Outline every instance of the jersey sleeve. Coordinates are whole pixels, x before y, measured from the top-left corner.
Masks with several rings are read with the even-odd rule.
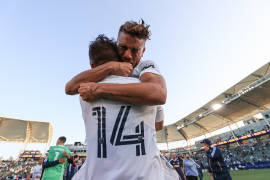
[[[148,72],[151,73],[159,75],[161,75],[160,71],[158,67],[153,61],[149,60],[145,61],[140,61],[138,65],[134,68],[132,73],[131,73],[130,77],[139,78],[140,80],[140,78],[143,74]]]
[[[153,61],[148,60],[146,61],[142,61],[144,62],[140,63],[138,68],[139,74],[139,79],[144,73],[148,73],[147,72],[159,75],[161,75],[160,71],[158,67]]]
[[[164,111],[163,107],[159,105],[158,107],[157,105],[157,111],[156,115],[155,122],[160,122],[164,120]]]
[[[56,165],[59,164],[59,160],[55,160],[57,161],[49,161],[43,162],[42,167],[43,168],[48,168]]]

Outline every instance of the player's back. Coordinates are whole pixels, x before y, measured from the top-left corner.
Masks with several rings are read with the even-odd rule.
[[[65,163],[56,165],[45,169],[42,178],[42,180],[62,180],[63,178],[64,172],[66,168],[67,164],[67,158],[63,156],[63,152],[67,152],[69,155],[71,154],[69,149],[64,146],[60,145],[55,145],[57,146],[51,146],[49,150],[48,159],[48,161],[55,161],[59,159],[61,156],[64,160],[65,158]]]
[[[155,134],[155,128],[156,106],[136,106],[124,102],[107,100],[103,99],[90,103],[83,101],[80,99],[83,117],[85,124],[87,148],[87,157],[86,162],[82,167],[74,179],[95,180],[113,180],[158,179],[156,180],[162,179],[160,159],[160,154],[156,145]],[[103,83],[136,83],[141,82],[137,79],[133,78],[127,78],[116,76],[111,76],[104,80]]]

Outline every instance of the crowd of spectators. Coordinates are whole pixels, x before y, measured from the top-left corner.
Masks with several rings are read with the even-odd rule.
[[[33,158],[30,158],[22,160],[21,158],[19,161],[11,160],[0,161],[0,180],[17,180],[22,179],[22,180],[26,179],[27,175],[31,172],[31,170],[34,166],[38,164],[38,160],[39,159],[35,160]],[[76,165],[76,169],[78,170],[81,166],[85,159],[81,159],[83,160],[77,160]],[[68,176],[70,172],[68,171],[64,174]],[[68,167],[70,169],[71,169],[69,165]],[[73,169],[74,173],[76,172]]]
[[[38,161],[36,161],[33,159],[28,159],[25,161],[13,161],[15,160],[0,161],[0,178],[1,180],[12,179],[22,179],[26,178],[32,167],[36,165]]]

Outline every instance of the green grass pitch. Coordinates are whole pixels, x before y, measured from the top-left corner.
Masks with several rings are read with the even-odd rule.
[[[230,171],[230,172],[232,179],[233,180],[265,180],[269,179],[270,180],[270,169],[255,169],[257,170],[251,169],[253,170],[248,170]],[[204,175],[203,180],[210,180],[208,173],[204,173]],[[197,179],[199,180],[199,178]]]

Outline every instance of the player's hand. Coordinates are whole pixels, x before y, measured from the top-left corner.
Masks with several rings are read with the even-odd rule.
[[[59,161],[60,165],[61,164],[65,163],[65,159],[64,161],[63,157],[60,157],[58,161]]]
[[[63,156],[67,157],[69,160],[70,157],[66,151],[64,153],[63,151]]]
[[[98,83],[90,82],[88,83],[84,83],[80,84],[80,87],[78,91],[79,91],[81,98],[85,101],[91,101],[89,102],[96,100],[100,98],[98,92],[97,94]]]
[[[131,73],[133,71],[133,67],[131,63],[127,62],[120,62],[113,61],[109,62],[113,69],[112,74],[115,75],[128,77]]]

